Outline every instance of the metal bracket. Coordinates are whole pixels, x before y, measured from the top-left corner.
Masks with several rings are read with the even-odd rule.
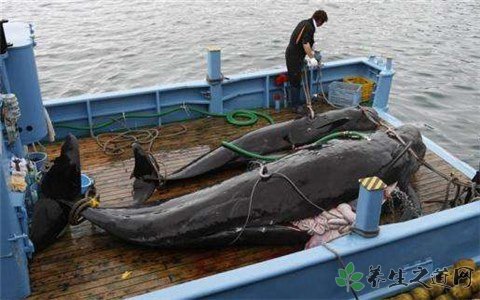
[[[7,241],[14,242],[18,240],[28,238],[28,235],[24,234],[18,235],[14,234],[10,237],[12,238],[7,239],[9,240]]]
[[[13,253],[14,252],[11,252],[5,255],[1,256],[0,255],[0,259],[2,259],[9,258],[14,256]]]
[[[205,99],[210,100],[211,98],[211,93],[208,89],[208,91],[202,91],[200,92],[201,94]]]
[[[17,212],[17,216],[19,221],[22,233],[21,235],[15,235],[15,234],[8,240],[12,242],[13,242],[20,239],[23,239],[23,244],[24,250],[27,256],[31,258],[33,251],[34,253],[34,248],[33,244],[29,238],[28,233],[28,218],[26,209],[22,206],[17,206],[16,208]]]

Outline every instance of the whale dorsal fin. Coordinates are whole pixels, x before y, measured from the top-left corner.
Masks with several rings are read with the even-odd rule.
[[[133,185],[133,198],[135,202],[139,204],[143,203],[150,198],[153,193],[155,189],[159,188],[162,179],[159,173],[159,168],[158,164],[155,159],[152,155],[144,151],[142,147],[138,143],[134,143],[132,147],[134,154],[135,164],[134,169],[131,175],[131,178],[135,178]]]

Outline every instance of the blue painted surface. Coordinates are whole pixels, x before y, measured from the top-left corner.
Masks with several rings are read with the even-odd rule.
[[[211,80],[215,81],[217,80],[221,80],[223,76],[221,70],[221,52],[220,48],[216,47],[210,47],[206,50],[208,50],[207,55],[207,71],[208,79]]]
[[[383,189],[377,190],[367,190],[364,186],[360,185],[359,191],[359,195],[356,208],[357,213],[354,227],[364,234],[369,235],[377,235],[379,228],[381,209],[383,197]]]
[[[1,280],[0,295],[0,299],[18,299],[26,297],[30,294],[30,290],[27,255],[33,251],[33,247],[28,238],[28,234],[27,217],[24,202],[24,193],[11,193],[8,184],[10,176],[9,171],[9,162],[12,155],[6,146],[3,139],[3,135],[0,134],[0,220],[0,274]],[[0,130],[4,129],[0,123]]]
[[[392,82],[395,72],[393,69],[393,63],[391,58],[387,58],[385,62],[381,59],[371,56],[368,60],[367,64],[373,64],[379,66],[381,69],[380,73],[376,74],[377,80],[376,79],[377,86],[374,93],[373,106],[378,109],[385,111],[388,111],[389,96]]]
[[[85,194],[90,186],[92,185],[92,179],[85,174],[82,173],[81,176],[81,194]]]
[[[377,83],[377,87],[375,91],[374,98],[373,107],[381,109],[388,112],[388,99],[391,87],[394,71],[384,70],[379,73]]]
[[[34,42],[31,36],[31,29],[29,25],[24,23],[4,23],[6,37],[7,41],[14,45],[8,48],[7,55],[1,58],[0,68],[6,67],[0,73],[6,73],[6,81],[10,90],[2,92],[14,93],[17,97],[22,114],[19,121],[19,126],[21,134],[21,139],[24,144],[29,144],[42,139],[47,135],[47,127],[44,118],[42,98],[38,79],[36,63],[33,50]]]
[[[6,60],[8,56],[8,52],[4,53],[5,54],[0,55],[0,91],[9,92],[11,89],[9,81],[8,76],[6,69],[5,60]]]
[[[207,80],[210,86],[210,98],[209,111],[213,113],[223,113],[223,90],[222,86],[223,76],[221,70],[221,53],[220,49],[215,47],[208,48],[207,57]]]

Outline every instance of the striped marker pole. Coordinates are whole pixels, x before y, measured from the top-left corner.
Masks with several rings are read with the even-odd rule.
[[[379,233],[379,227],[381,208],[384,192],[386,185],[379,177],[368,177],[359,180],[360,184],[359,197],[357,202],[356,219],[354,227],[354,231],[365,237],[376,237]]]

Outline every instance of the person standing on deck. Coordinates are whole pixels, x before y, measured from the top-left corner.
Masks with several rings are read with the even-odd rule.
[[[293,110],[298,113],[303,113],[303,107],[300,98],[300,92],[302,76],[302,69],[304,66],[304,59],[306,60],[308,65],[312,67],[318,66],[318,62],[315,58],[313,49],[314,39],[314,34],[317,28],[321,26],[328,21],[327,13],[323,10],[317,10],[310,19],[302,20],[295,28],[290,38],[290,41],[285,53],[286,62],[290,87],[289,99],[291,103]]]

